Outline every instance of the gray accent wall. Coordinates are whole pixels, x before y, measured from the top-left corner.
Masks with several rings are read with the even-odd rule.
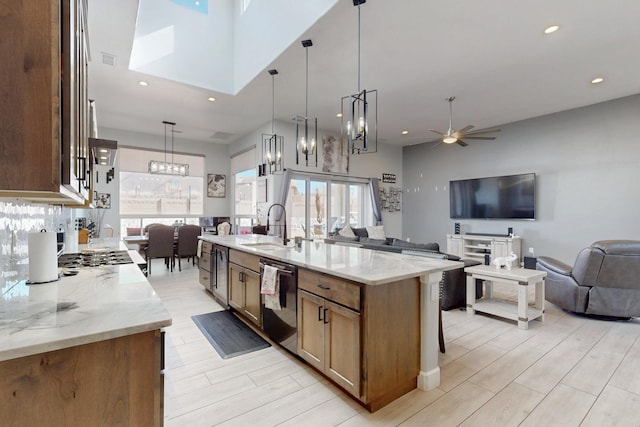
[[[640,94],[594,105],[503,125],[495,141],[468,141],[469,147],[442,145],[433,148],[434,142],[403,147],[403,209],[402,216],[404,236],[420,242],[437,242],[446,250],[446,234],[454,233],[454,222],[461,222],[462,232],[507,233],[508,227],[513,227],[514,233],[523,239],[522,253],[526,256],[532,247],[536,256],[550,256],[572,265],[579,250],[597,240],[612,239],[640,239],[640,132]],[[536,172],[536,220],[454,220],[449,217],[449,181],[453,180],[524,173]],[[456,123],[457,128],[468,123]]]

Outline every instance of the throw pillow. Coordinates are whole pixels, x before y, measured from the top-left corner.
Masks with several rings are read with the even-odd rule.
[[[356,236],[353,231],[349,225],[347,225],[341,229],[338,233],[340,236],[347,237],[356,237]]]
[[[354,228],[352,229],[355,235],[361,238],[364,237],[369,237],[367,231],[368,230],[364,227],[360,228]]]
[[[367,226],[366,228],[368,235],[369,238],[376,239],[386,239],[386,238],[383,226]]]

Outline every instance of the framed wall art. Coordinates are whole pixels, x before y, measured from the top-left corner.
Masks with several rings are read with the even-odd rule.
[[[94,200],[94,204],[96,208],[101,209],[110,209],[111,207],[111,194],[107,193],[95,193],[96,196]]]
[[[226,197],[226,175],[218,174],[207,174],[207,196],[215,198],[222,198]]]

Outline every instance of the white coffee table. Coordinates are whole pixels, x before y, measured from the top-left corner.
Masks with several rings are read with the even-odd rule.
[[[478,265],[465,268],[467,275],[466,290],[467,313],[473,314],[478,311],[517,321],[519,329],[528,329],[528,322],[535,319],[544,321],[544,307],[545,295],[544,280],[546,272],[531,269],[515,268],[508,270],[504,268],[498,269],[494,266]],[[517,286],[518,299],[517,304],[512,302],[493,299],[493,281]],[[476,301],[476,279],[484,280],[485,286],[485,297]],[[535,303],[533,307],[529,307],[527,300],[527,292],[529,285],[535,285]]]

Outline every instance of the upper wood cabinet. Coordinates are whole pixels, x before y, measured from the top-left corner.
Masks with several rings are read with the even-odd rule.
[[[4,2],[0,8],[0,52],[4,69],[0,76],[2,99],[0,106],[0,152],[4,162],[0,171],[0,197],[20,198],[34,202],[80,206],[86,206],[91,202],[92,188],[92,167],[88,144],[89,104],[87,86],[89,53],[87,28],[86,0],[55,0],[44,2],[37,0],[25,0],[17,2]]]

